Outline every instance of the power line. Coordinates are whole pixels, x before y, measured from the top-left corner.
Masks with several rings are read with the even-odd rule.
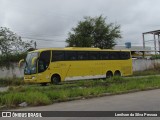
[[[63,37],[64,38],[68,36],[64,35],[55,35],[45,34],[31,33],[21,33],[23,32],[19,33],[21,37],[22,36],[31,36],[35,35],[45,37]]]
[[[48,34],[44,33],[39,33],[27,31],[17,31],[19,32],[15,32],[17,33],[21,36],[34,36],[35,35],[43,37],[50,37],[48,38],[56,37],[65,38],[68,36],[65,34],[54,35],[49,33]]]
[[[30,39],[43,41],[47,41],[60,42],[66,42],[64,41],[59,41],[51,39],[41,38],[28,37],[21,37],[23,38]]]
[[[38,36],[42,38],[42,37],[47,38],[45,37],[50,38],[54,38],[52,37],[57,38],[66,38],[67,36],[58,35],[54,35],[40,34],[41,35],[37,34],[20,34],[20,36],[28,36],[26,37],[34,36]]]

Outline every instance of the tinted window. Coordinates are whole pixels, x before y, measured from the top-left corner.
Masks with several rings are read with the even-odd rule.
[[[47,63],[51,62],[50,61],[50,56],[51,52],[49,51],[43,51],[42,53],[41,51],[40,58],[38,59],[43,60]]]
[[[88,52],[88,56],[89,60],[99,60],[99,52]]]
[[[66,51],[65,54],[65,60],[77,60],[77,52],[75,51]]]
[[[130,52],[121,52],[120,54],[120,58],[123,59],[130,59]]]
[[[79,60],[88,60],[88,52],[84,52],[81,51],[77,52],[78,61]]]
[[[52,61],[63,61],[64,59],[64,51],[52,51]]]
[[[109,58],[112,60],[116,60],[120,59],[120,52],[110,52],[109,55],[110,53]]]
[[[42,52],[41,52],[38,62],[38,72],[42,72],[46,70],[48,68],[50,61],[51,51],[44,51]]]
[[[109,51],[104,51],[100,52],[94,51],[52,51],[52,61],[56,61],[71,60],[113,60],[128,59],[130,58],[130,52],[121,52],[111,51],[113,52]]]
[[[109,58],[109,52],[101,52],[101,59],[104,60],[108,60]]]

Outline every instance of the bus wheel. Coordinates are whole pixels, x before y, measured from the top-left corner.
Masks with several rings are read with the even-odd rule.
[[[121,76],[121,73],[118,69],[116,72],[115,70],[114,76]]]
[[[110,78],[114,76],[113,75],[112,71],[108,71],[106,74],[106,78]]]
[[[58,75],[53,75],[51,79],[51,83],[53,84],[57,84],[56,85],[60,83],[60,76]]]

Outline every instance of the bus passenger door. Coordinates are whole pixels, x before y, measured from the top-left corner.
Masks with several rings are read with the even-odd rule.
[[[43,51],[43,53],[42,51],[38,60],[38,74],[37,76],[38,82],[44,83],[42,82],[50,82],[50,69],[49,64],[50,66],[50,61],[51,51]]]

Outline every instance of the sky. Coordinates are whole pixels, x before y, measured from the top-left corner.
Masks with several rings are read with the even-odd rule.
[[[65,47],[66,45],[65,41],[68,36],[68,32],[70,32],[72,28],[76,26],[79,21],[83,20],[83,17],[86,16],[97,17],[95,16],[103,15],[106,19],[106,23],[114,23],[120,25],[121,29],[122,39],[118,39],[117,42],[118,45],[124,45],[125,42],[131,42],[133,47],[135,45],[137,46],[142,46],[142,33],[144,32],[156,30],[160,29],[160,0],[0,0],[0,27],[6,27],[19,35],[25,40],[33,40],[37,42],[37,48],[56,47]],[[152,46],[154,43],[148,43],[148,46]],[[153,39],[152,35],[146,38]]]

